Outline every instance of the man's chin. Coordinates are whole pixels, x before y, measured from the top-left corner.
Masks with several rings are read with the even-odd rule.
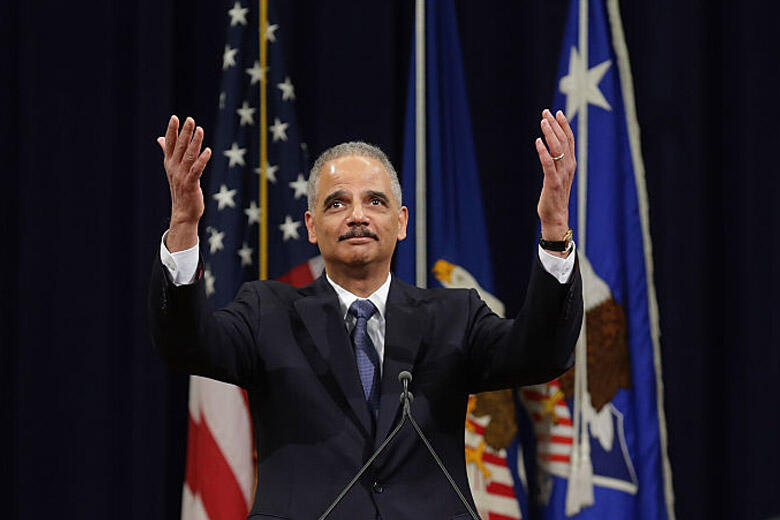
[[[364,245],[350,247],[348,251],[343,251],[338,257],[343,264],[356,268],[365,266],[375,262],[377,259],[376,251]]]

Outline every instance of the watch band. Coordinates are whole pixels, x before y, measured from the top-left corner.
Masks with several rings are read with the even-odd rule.
[[[542,248],[549,251],[564,252],[570,250],[573,242],[573,232],[570,228],[564,236],[562,241],[550,241],[540,238],[539,243]]]

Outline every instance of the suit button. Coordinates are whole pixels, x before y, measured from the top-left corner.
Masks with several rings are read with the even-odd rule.
[[[383,492],[383,488],[379,482],[374,482],[373,485],[373,489],[377,494],[381,494]]]

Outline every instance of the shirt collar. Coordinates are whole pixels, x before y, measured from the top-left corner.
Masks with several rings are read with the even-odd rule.
[[[354,301],[361,298],[342,287],[332,280],[326,273],[326,278],[336,292],[338,296],[343,318],[346,319],[348,311]],[[389,272],[387,280],[373,293],[366,299],[370,300],[376,307],[381,318],[385,318],[385,313],[386,303],[389,292],[391,277]]]

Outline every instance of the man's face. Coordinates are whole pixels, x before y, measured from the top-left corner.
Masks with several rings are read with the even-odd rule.
[[[389,176],[381,162],[373,158],[354,155],[347,155],[330,161],[324,164],[320,173],[313,213],[306,211],[305,218],[310,243],[317,243],[325,261],[354,266],[363,266],[373,263],[387,263],[388,267],[397,241],[405,238],[408,213],[407,207],[398,208],[398,202],[393,195]]]

